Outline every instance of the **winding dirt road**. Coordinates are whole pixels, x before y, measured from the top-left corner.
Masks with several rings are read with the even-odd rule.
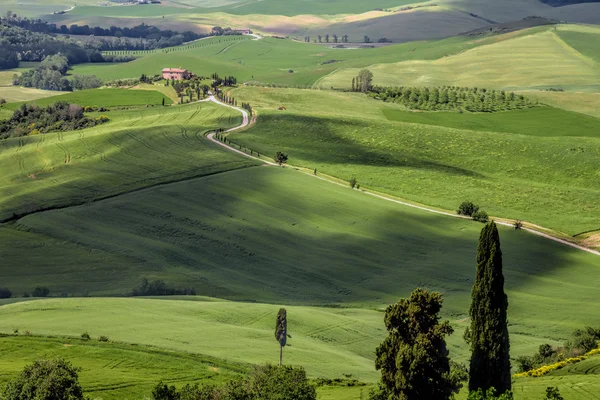
[[[379,194],[364,190],[360,190],[362,193],[402,205],[418,209],[424,211],[456,218],[467,219],[471,218],[462,216],[449,212],[437,210],[423,206],[416,205]],[[548,234],[528,227],[521,228],[530,233],[579,250],[600,256],[600,251],[588,248]],[[227,130],[226,133],[236,131],[247,127],[251,122],[247,111],[243,109],[226,104],[221,102],[211,95],[206,101],[211,101],[223,106],[236,110],[242,113],[243,117],[243,121],[241,125]],[[267,161],[246,153],[214,138],[214,132],[207,135],[208,139],[217,144],[243,156],[257,160],[271,166],[279,166],[276,163]],[[306,174],[321,180],[344,187],[349,189],[349,186],[320,176],[316,176],[311,174]],[[512,227],[512,223],[500,221],[495,221],[497,224]]]

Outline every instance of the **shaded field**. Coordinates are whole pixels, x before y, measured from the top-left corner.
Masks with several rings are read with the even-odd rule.
[[[169,105],[174,102],[167,96],[157,90],[139,90],[121,89],[104,88],[100,89],[95,89],[78,91],[37,99],[34,102],[41,108],[59,101],[63,101],[84,106],[101,106],[106,107],[129,106],[136,106],[145,105],[158,106],[162,105],[162,100],[165,99],[165,105]],[[5,108],[15,109],[21,104],[8,104]]]
[[[50,133],[42,135],[0,140],[0,168],[5,172],[0,180],[0,220],[38,210],[78,204],[162,183],[253,165],[252,161],[241,159],[217,148],[203,137],[203,132],[220,127],[231,127],[241,123],[241,117],[237,112],[210,103],[199,103],[184,106],[113,111],[107,113],[111,121],[100,126],[78,131]]]
[[[207,356],[136,345],[97,342],[94,337],[91,341],[65,338],[48,338],[21,336],[0,336],[0,385],[15,376],[28,364],[42,357],[46,358],[63,357],[82,369],[78,376],[86,395],[106,400],[129,399],[141,399],[151,394],[152,389],[160,380],[180,385],[200,383],[219,383],[227,381],[238,373],[247,371],[249,366]]]
[[[143,277],[165,280],[171,287],[195,287],[197,294],[251,302],[296,305],[334,305],[363,307],[361,316],[343,326],[362,338],[374,329],[380,333],[382,314],[372,311],[408,295],[416,286],[441,291],[445,297],[444,312],[458,331],[464,330],[474,271],[475,253],[481,224],[472,221],[439,216],[391,203],[286,169],[255,167],[158,187],[83,206],[32,215],[0,229],[0,248],[4,257],[3,284],[18,294],[44,284],[54,293],[102,295],[128,293]],[[532,353],[541,342],[563,340],[576,328],[589,324],[600,266],[600,258],[511,228],[501,228],[506,281],[510,304],[512,348],[515,355]],[[27,313],[9,318],[0,312],[0,330],[12,329],[24,314],[32,317],[18,326],[36,333],[70,334],[54,315]],[[104,310],[92,306],[70,326],[113,337],[115,329],[129,329],[137,335],[141,327],[136,323],[114,327],[89,316],[94,329],[83,323],[82,317],[92,309],[110,319],[124,312],[111,306]],[[374,333],[367,341],[346,339],[369,360],[379,336]],[[452,353],[460,360],[466,360],[466,349],[459,333],[451,338]],[[315,361],[295,361],[320,374],[331,367],[323,360],[317,365]],[[360,311],[326,308],[327,313],[351,313]],[[145,319],[154,325],[159,320],[172,327],[167,318]],[[14,304],[15,308],[42,305],[34,302]],[[270,333],[272,316],[269,312],[264,323]],[[226,307],[250,310],[235,302]],[[245,361],[259,361],[257,353]],[[248,346],[252,353],[262,347]],[[171,310],[165,314],[177,315],[180,311]],[[118,340],[139,342],[122,336]],[[98,331],[104,325],[112,331]],[[212,339],[202,346],[214,346]],[[11,268],[17,261],[22,268]],[[326,343],[333,339],[323,336]]]
[[[543,137],[554,131],[552,108],[502,113],[502,120],[495,125],[493,116],[483,116],[475,114],[449,115],[442,113],[403,113],[397,105],[373,100],[363,95],[306,90],[243,88],[235,91],[235,97],[252,103],[259,113],[259,123],[246,132],[232,134],[231,139],[264,154],[274,154],[277,150],[289,153],[291,163],[320,171],[347,180],[354,176],[362,186],[432,206],[452,210],[467,199],[475,202],[492,215],[525,220],[574,235],[580,232],[597,229],[600,224],[597,185],[600,144],[597,137],[580,137],[581,131],[593,136],[597,120],[559,110],[556,114],[570,121],[587,121],[591,124],[585,132],[585,125],[562,126],[564,136]],[[459,122],[476,130],[450,128],[443,125],[456,126]],[[421,123],[389,121],[384,113],[399,119]],[[278,111],[279,106],[285,106],[288,111]],[[522,126],[528,128],[525,136]]]

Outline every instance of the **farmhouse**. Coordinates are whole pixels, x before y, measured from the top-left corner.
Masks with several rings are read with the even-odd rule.
[[[234,32],[238,34],[247,35],[251,35],[253,33],[251,29],[235,29]]]
[[[162,71],[162,75],[164,79],[171,80],[171,79],[180,80],[184,80],[189,79],[196,75],[191,72],[187,70],[183,69],[175,68],[164,68]]]

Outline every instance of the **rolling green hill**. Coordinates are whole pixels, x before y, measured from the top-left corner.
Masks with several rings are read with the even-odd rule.
[[[241,122],[241,116],[237,112],[209,103],[198,103],[182,106],[124,110],[105,113],[112,120],[107,123],[87,130],[52,133],[0,141],[0,166],[5,172],[0,180],[0,220],[38,210],[76,204],[110,196],[160,183],[200,176],[226,170],[245,167],[254,163],[229,154],[211,151],[212,145],[204,141],[203,133],[214,128],[235,126]],[[141,97],[150,92],[136,91]]]
[[[580,232],[597,229],[599,225],[596,186],[599,143],[597,134],[599,121],[573,113],[550,109],[537,109],[489,115],[404,112],[399,106],[374,100],[359,94],[287,89],[241,88],[234,92],[235,97],[252,103],[258,110],[260,116],[258,124],[247,132],[231,134],[231,139],[261,153],[288,152],[291,164],[308,167],[347,180],[354,176],[363,186],[433,206],[453,210],[464,200],[470,199],[493,215],[525,220],[574,235]],[[279,106],[285,106],[287,111],[278,111]]]

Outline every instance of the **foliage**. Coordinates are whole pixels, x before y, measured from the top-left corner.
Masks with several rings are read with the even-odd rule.
[[[85,332],[81,334],[80,338],[83,340],[87,341],[91,339],[89,333]]]
[[[366,69],[361,69],[357,77],[353,79],[352,86],[353,91],[361,92],[365,93],[372,89],[373,74],[370,70]]]
[[[382,391],[388,399],[413,400],[425,398],[433,400],[442,400],[449,399],[463,387],[460,381],[460,374],[451,374],[450,365],[445,337],[454,332],[448,321],[440,322],[439,312],[441,311],[443,300],[439,293],[427,291],[419,288],[413,291],[409,299],[402,299],[397,303],[388,307],[385,314],[385,324],[389,334],[376,351],[376,368],[381,371],[380,393],[374,393],[371,399],[380,398]]]
[[[187,385],[179,391],[173,386],[169,386],[162,382],[155,387],[152,393],[154,400],[219,400],[223,399],[234,400],[281,400],[285,399],[304,400],[316,400],[316,390],[309,382],[303,368],[284,366],[261,365],[254,367],[252,372],[245,377],[235,379],[223,386],[205,385]]]
[[[0,299],[12,298],[12,291],[7,288],[0,288]]]
[[[472,216],[479,211],[479,206],[475,205],[474,203],[469,201],[466,201],[461,203],[457,211],[458,216],[459,215]]]
[[[486,223],[490,220],[489,219],[488,213],[482,210],[477,210],[479,211],[474,212],[471,217],[475,221]]]
[[[10,69],[18,67],[19,65],[18,53],[14,50],[7,46],[0,45],[0,70],[5,69]]]
[[[19,76],[14,79],[14,84],[26,87],[32,87],[46,90],[67,91],[71,91],[72,89],[70,82],[65,76],[69,67],[68,59],[60,54],[47,56],[36,68],[24,72]]]
[[[508,391],[502,394],[498,395],[496,390],[494,388],[490,388],[486,391],[480,388],[478,390],[470,392],[467,400],[513,400],[513,396],[512,392]]]
[[[276,319],[275,336],[276,339],[280,345],[280,356],[279,365],[282,366],[282,361],[283,349],[286,345],[287,341],[287,312],[285,308],[281,308],[278,312]]]
[[[49,288],[42,286],[36,286],[32,292],[31,291],[31,296],[34,297],[39,297],[44,298],[49,296],[50,292]]]
[[[78,373],[80,369],[72,366],[69,362],[59,358],[51,360],[47,360],[41,359],[25,367],[22,373],[15,379],[9,382],[3,393],[3,398],[14,400],[84,400],[83,391],[78,381]]]
[[[564,400],[564,399],[560,394],[559,389],[556,387],[548,387],[546,390],[546,395],[545,400]]]
[[[509,351],[510,347],[507,320],[508,299],[504,291],[504,278],[502,268],[502,255],[498,230],[495,223],[491,222],[484,227],[480,235],[477,258],[476,276],[472,291],[472,302],[469,313],[471,320],[470,326],[465,333],[465,340],[470,344],[471,352],[469,390],[474,391],[480,389],[487,390],[494,387],[501,395],[510,390],[511,386]]]
[[[274,158],[274,161],[281,166],[288,161],[288,155],[283,153],[284,152],[277,152]]]
[[[462,110],[472,112],[495,112],[521,109],[534,107],[538,105],[536,101],[530,100],[521,95],[516,95],[515,93],[482,88],[472,88],[451,86],[433,87],[434,88],[424,87],[377,87],[373,89],[374,97],[382,100],[401,104],[410,109],[430,111],[457,111]]]
[[[102,86],[103,84],[102,80],[101,80],[94,75],[77,75],[77,74],[72,77],[71,84],[73,90],[82,90],[98,88]]]
[[[98,337],[98,341],[103,342],[108,342],[109,340],[108,336],[102,335]]]
[[[352,189],[354,189],[356,187],[358,183],[356,178],[354,177],[353,177],[349,180],[349,184]]]
[[[45,133],[57,131],[66,131],[83,129],[102,124],[109,121],[108,117],[104,116],[92,118],[85,116],[83,108],[79,105],[66,103],[68,102],[60,101],[46,107],[39,107],[34,104],[23,104],[15,111],[10,119],[4,121],[0,121],[0,139],[11,137],[18,137],[30,135],[36,133]]]
[[[140,284],[131,291],[131,296],[162,296],[185,295],[196,295],[196,292],[194,288],[190,288],[178,289],[168,287],[164,281],[160,280],[148,281],[148,279],[144,277],[141,281]]]

